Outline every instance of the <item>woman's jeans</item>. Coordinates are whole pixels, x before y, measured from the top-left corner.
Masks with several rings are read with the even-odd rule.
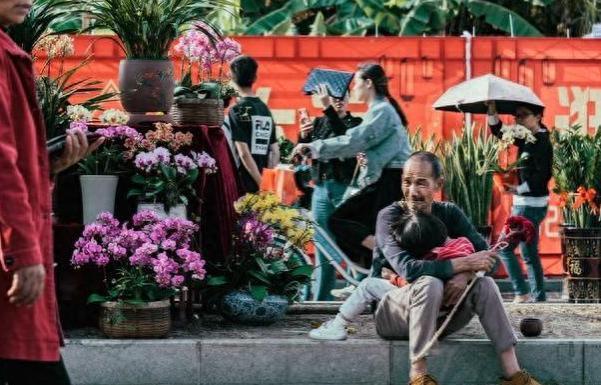
[[[315,220],[319,225],[331,235],[328,224],[330,217],[334,210],[341,202],[345,191],[348,185],[332,180],[326,180],[314,187],[311,210]],[[323,301],[334,300],[329,291],[335,288],[336,276],[335,269],[320,251],[316,250],[317,265],[315,270],[316,280],[314,287],[314,300]]]
[[[530,220],[536,229],[535,236],[531,243],[520,242],[520,247],[521,255],[527,267],[530,286],[525,282],[520,264],[515,254],[513,249],[507,248],[499,253],[512,282],[514,292],[518,295],[524,295],[530,292],[535,301],[546,301],[546,295],[544,285],[544,279],[543,270],[540,257],[538,250],[539,238],[539,227],[547,213],[547,207],[514,206],[512,210],[512,215],[517,215],[522,216]]]

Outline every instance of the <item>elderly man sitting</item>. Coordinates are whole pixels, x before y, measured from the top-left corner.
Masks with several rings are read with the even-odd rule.
[[[409,385],[438,385],[437,381],[427,372],[426,355],[426,346],[447,313],[443,310],[455,304],[476,271],[490,271],[495,263],[496,253],[487,251],[487,245],[461,210],[450,202],[433,202],[433,195],[443,187],[443,172],[441,163],[433,153],[415,152],[405,163],[402,180],[402,187],[406,204],[394,203],[380,211],[377,222],[376,235],[376,257],[385,259],[395,272],[412,284],[388,292],[380,302],[375,315],[377,332],[381,337],[389,339],[409,339],[411,369]],[[493,279],[485,277],[478,280],[446,329],[445,336],[463,328],[476,313],[484,329],[499,355],[504,374],[502,385],[541,385],[519,367],[515,351],[516,337],[502,303],[500,293]],[[450,237],[467,237],[478,251],[468,256],[450,260],[420,260],[401,249],[391,233],[390,226],[398,220],[405,210],[428,212],[438,217],[447,226]]]

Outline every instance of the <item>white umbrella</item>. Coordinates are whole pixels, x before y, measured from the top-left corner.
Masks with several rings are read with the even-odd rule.
[[[503,114],[514,114],[517,104],[525,104],[536,108],[537,109],[544,108],[544,104],[531,89],[523,85],[495,76],[491,74],[481,76],[465,81],[454,86],[449,89],[442,95],[436,101],[432,106],[437,110],[482,114],[487,113],[487,107],[484,102],[491,101],[495,101],[498,113]]]

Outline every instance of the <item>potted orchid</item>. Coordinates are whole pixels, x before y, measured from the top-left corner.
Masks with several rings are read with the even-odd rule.
[[[204,261],[199,253],[192,249],[193,238],[198,229],[197,225],[185,219],[160,219],[154,212],[144,211],[133,216],[132,222],[122,224],[109,213],[101,213],[95,222],[85,227],[82,235],[76,243],[71,262],[77,268],[88,265],[95,266],[103,272],[105,289],[103,293],[92,294],[88,299],[88,303],[101,303],[100,329],[111,338],[141,338],[164,337],[170,330],[170,305],[169,298],[178,292],[187,280],[200,281],[205,277]]]
[[[193,137],[191,133],[174,133],[171,124],[155,123],[156,129],[146,133],[144,139],[127,144],[128,148],[127,155],[133,159],[135,173],[131,180],[134,187],[128,192],[128,197],[138,197],[141,202],[138,207],[138,211],[148,209],[153,210],[163,217],[172,216],[183,218],[187,217],[186,207],[190,198],[196,196],[196,183],[200,176],[201,190],[206,176],[216,172],[216,160],[204,152],[185,151],[191,145]]]
[[[87,156],[79,162],[79,176],[82,193],[83,217],[83,224],[90,224],[100,212],[114,213],[115,197],[119,180],[119,175],[127,173],[128,166],[127,159],[124,155],[123,149],[126,142],[132,142],[141,140],[142,136],[137,130],[121,124],[127,121],[127,115],[114,110],[104,112],[100,118],[103,123],[119,124],[96,130],[93,135],[103,137],[104,141],[101,147]],[[89,130],[88,123],[92,118],[92,113],[80,104],[66,108],[71,120],[70,127],[67,132],[81,131],[91,136]]]
[[[298,210],[282,205],[277,197],[269,192],[258,194],[246,194],[235,203],[235,208],[238,215],[233,241],[233,251],[227,265],[217,267],[217,273],[208,280],[208,287],[217,290],[221,298],[221,312],[224,317],[235,322],[251,324],[267,324],[277,321],[283,317],[289,303],[298,299],[302,289],[311,280],[312,266],[307,263],[304,257],[303,249],[312,238],[313,230],[310,222],[303,217]]]
[[[236,93],[233,87],[229,84],[230,78],[226,68],[226,64],[241,53],[240,44],[231,38],[223,38],[202,22],[197,22],[194,29],[188,31],[182,36],[174,47],[174,54],[182,57],[180,80],[174,92],[175,102],[171,113],[177,123],[221,125],[223,121],[223,108]]]

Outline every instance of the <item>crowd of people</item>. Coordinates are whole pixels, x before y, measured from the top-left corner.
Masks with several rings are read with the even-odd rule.
[[[341,340],[347,337],[345,327],[374,301],[379,302],[375,312],[377,333],[385,339],[409,339],[412,385],[438,384],[427,368],[428,344],[440,322],[457,302],[470,281],[478,279],[446,331],[447,335],[459,330],[476,314],[500,357],[504,374],[503,384],[534,385],[539,384],[519,367],[515,352],[516,338],[495,282],[490,277],[476,278],[475,272],[493,270],[497,256],[459,208],[454,203],[433,201],[434,196],[443,187],[444,171],[436,156],[428,152],[412,152],[408,137],[406,115],[389,91],[388,78],[382,66],[370,63],[360,65],[354,76],[352,93],[368,105],[367,111],[361,119],[348,112],[349,91],[339,98],[330,96],[326,85],[321,85],[314,91],[323,108],[323,116],[302,121],[294,154],[312,159],[312,179],[315,185],[311,207],[316,223],[331,233],[342,251],[358,264],[371,269],[371,276],[364,279],[342,306],[338,315],[310,333],[312,339]],[[70,380],[60,356],[60,331],[54,287],[52,247],[50,189],[52,176],[77,162],[102,144],[102,138],[91,144],[79,131],[68,135],[63,155],[50,161],[47,155],[44,131],[34,91],[31,58],[13,43],[3,29],[0,33],[0,106],[0,251],[0,384],[69,384]],[[224,126],[237,162],[242,187],[245,192],[259,192],[263,169],[277,166],[280,156],[275,124],[268,107],[252,92],[259,68],[257,61],[248,56],[240,56],[230,63],[233,82],[239,94],[238,102],[229,109]],[[528,153],[528,160],[520,172],[520,184],[509,188],[514,194],[513,213],[528,217],[537,227],[546,215],[552,154],[548,131],[541,121],[543,111],[522,105],[515,112],[516,121],[530,130],[538,139],[535,143],[517,142],[520,154]],[[511,249],[499,253],[512,279],[517,301],[545,301],[544,280],[537,246],[521,245],[523,257],[529,269],[530,289],[524,280],[517,258]],[[314,288],[316,300],[329,300],[336,281],[336,274],[325,257],[318,252],[316,258],[318,282]],[[0,1],[0,25],[4,28],[24,21],[32,1]],[[501,125],[493,103],[489,104],[490,130],[499,137]],[[349,195],[349,186],[357,184],[357,191]]]

